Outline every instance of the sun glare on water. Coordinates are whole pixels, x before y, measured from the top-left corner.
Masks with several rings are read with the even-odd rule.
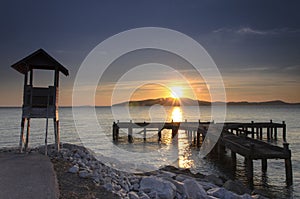
[[[183,88],[178,86],[174,87],[171,87],[171,97],[174,98],[178,99],[179,98],[183,97]]]
[[[172,118],[173,122],[181,122],[182,120],[182,111],[180,107],[174,107],[172,111]]]

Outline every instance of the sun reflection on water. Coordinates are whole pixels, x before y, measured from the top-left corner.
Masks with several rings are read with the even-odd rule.
[[[179,107],[173,107],[172,111],[172,115],[171,117],[174,123],[175,122],[181,122],[182,120],[182,109]]]

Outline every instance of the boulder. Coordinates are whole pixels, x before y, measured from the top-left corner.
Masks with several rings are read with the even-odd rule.
[[[177,175],[175,178],[176,180],[181,182],[187,179],[195,179],[192,177],[187,175],[181,174]]]
[[[217,198],[224,199],[240,199],[242,198],[238,195],[223,188],[214,188],[207,191],[208,196],[209,195]]]
[[[128,193],[129,198],[132,199],[139,199],[139,197],[137,193],[132,191]]]
[[[209,182],[203,181],[198,181],[198,182],[206,191],[213,188],[217,188],[220,187],[216,185]]]
[[[177,192],[181,194],[185,193],[184,183],[179,181],[177,181],[173,179],[167,178],[163,178],[166,180],[170,182],[174,185],[175,185],[176,189]]]
[[[212,174],[205,176],[205,178],[203,179],[207,180],[207,181],[212,183],[218,186],[223,186],[224,183],[223,183],[222,179],[221,179],[215,175],[213,174]]]
[[[142,192],[141,194],[140,192],[140,199],[150,199],[150,198],[146,193]]]
[[[92,176],[91,172],[90,171],[85,169],[86,170],[83,170],[79,171],[79,177],[84,178],[88,178]]]
[[[174,178],[176,177],[176,174],[173,173],[168,171],[160,171],[160,174],[157,175],[157,177]]]
[[[192,179],[187,179],[183,181],[184,185],[183,185],[185,190],[185,194],[188,198],[199,199],[206,199],[207,197],[207,195],[203,187],[196,181]]]
[[[148,176],[150,177],[145,177],[141,180],[140,185],[140,190],[141,190],[145,192],[156,192],[158,197],[162,199],[171,199],[175,197],[176,193],[176,187],[171,182],[162,180],[162,179],[152,176]],[[149,197],[149,194],[148,195]]]
[[[245,187],[241,182],[230,180],[229,180],[225,182],[223,186],[226,189],[239,195],[241,195],[245,193],[250,193],[250,190]]]
[[[68,172],[73,173],[78,173],[79,169],[79,166],[77,165],[75,165],[71,167],[68,171]]]

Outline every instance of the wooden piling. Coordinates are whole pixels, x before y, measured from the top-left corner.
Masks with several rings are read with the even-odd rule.
[[[161,130],[162,132],[161,128],[158,132],[158,142],[161,142],[161,137],[162,135]]]
[[[21,129],[20,136],[19,149],[21,153],[23,149],[24,137],[24,130],[25,122],[25,118],[22,118],[21,121]]]
[[[251,136],[254,140],[255,131],[254,133],[254,126],[252,126],[251,129]],[[251,124],[254,124],[254,121],[251,121]]]
[[[250,157],[249,155],[246,159],[247,169],[247,176],[250,188],[253,189],[254,184],[253,181],[253,172],[254,174],[253,167],[253,161],[252,154],[254,154],[254,145],[252,142],[250,145]]]
[[[267,170],[267,160],[268,159],[264,158],[261,160],[262,168],[262,172],[266,172]]]
[[[286,142],[286,126],[285,121],[282,122],[283,126],[282,134],[283,138],[283,141]]]
[[[143,134],[143,141],[146,142],[146,127],[144,127]]]
[[[196,142],[197,148],[200,148],[200,132],[201,134],[199,127],[197,130],[197,139],[196,137],[197,144]]]
[[[130,124],[128,128],[128,142],[131,143],[133,142],[132,132],[133,132],[132,124],[132,120],[130,120]]]
[[[246,163],[247,177],[249,184],[249,185],[252,190],[254,185],[253,180],[253,160],[249,157],[247,158],[246,159]]]
[[[29,145],[30,130],[30,118],[28,118],[27,121],[27,131],[25,145],[25,151],[26,151]]]
[[[289,157],[290,158],[286,158],[285,161],[286,179],[286,184],[289,186],[293,184],[293,179],[292,168],[291,153],[290,149],[289,148],[289,143],[285,143],[287,142],[283,143],[284,149],[287,155],[288,153]]]

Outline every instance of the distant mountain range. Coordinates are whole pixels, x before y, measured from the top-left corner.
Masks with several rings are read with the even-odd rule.
[[[189,98],[182,98],[178,99],[170,98],[159,98],[155,99],[150,99],[135,101],[129,101],[117,104],[112,105],[115,106],[151,106],[155,105],[168,106],[181,106],[179,105],[188,106],[203,106],[220,105],[226,103],[224,102],[211,102],[198,100],[194,100]],[[300,103],[289,103],[279,100],[273,100],[275,101],[255,102],[249,102],[245,101],[237,102],[228,102],[225,104],[230,105],[300,105]]]

